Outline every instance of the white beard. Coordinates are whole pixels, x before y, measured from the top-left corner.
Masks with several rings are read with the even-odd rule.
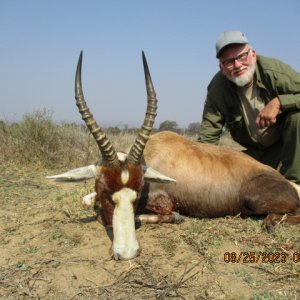
[[[255,65],[252,59],[252,65],[248,67],[247,68],[247,73],[242,76],[237,77],[229,76],[231,75],[226,75],[227,78],[238,86],[241,87],[242,87],[248,84],[252,81],[255,71]]]

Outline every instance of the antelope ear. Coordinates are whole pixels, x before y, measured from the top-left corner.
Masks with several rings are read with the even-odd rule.
[[[159,172],[155,170],[150,167],[143,166],[144,176],[145,180],[149,182],[166,183],[176,183],[176,180],[166,176]]]
[[[88,165],[90,166],[86,166],[70,170],[64,173],[56,175],[51,176],[47,176],[48,179],[53,179],[56,181],[81,181],[97,177],[99,173],[99,171],[101,167],[94,165]]]
[[[300,188],[299,184],[296,183],[289,180],[289,183],[293,186],[297,193],[299,198],[300,198]]]

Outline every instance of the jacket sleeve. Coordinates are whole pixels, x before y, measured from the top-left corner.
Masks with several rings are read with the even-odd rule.
[[[274,73],[274,79],[279,99],[280,99],[282,111],[285,112],[296,110],[300,110],[300,73],[297,72],[289,66],[283,63],[281,68],[282,72],[278,72]]]
[[[198,138],[198,142],[216,144],[218,144],[219,141],[221,136],[225,121],[224,122],[224,118],[221,113],[214,104],[208,92],[204,107],[202,123],[201,124]]]

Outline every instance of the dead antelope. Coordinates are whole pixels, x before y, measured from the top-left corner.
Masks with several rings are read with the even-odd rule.
[[[117,154],[112,144],[100,127],[98,126],[85,101],[83,93],[81,80],[82,52],[81,53],[78,62],[75,81],[75,92],[76,104],[83,119],[96,141],[102,156],[102,160],[101,165],[82,168],[61,175],[48,177],[59,180],[68,180],[81,179],[95,177],[95,193],[85,198],[86,202],[92,199],[92,201],[97,200],[102,209],[103,218],[107,225],[113,227],[113,241],[111,249],[112,255],[115,259],[131,259],[138,255],[139,251],[139,245],[135,233],[135,218],[134,214],[144,185],[144,180],[152,180],[166,182],[173,182],[175,181],[153,170],[142,166],[141,161],[144,149],[151,132],[156,115],[157,105],[157,101],[155,92],[144,53],[143,54],[143,61],[147,94],[147,109],[144,121],[135,142],[131,148],[128,155]],[[175,218],[171,216],[172,221]],[[96,200],[92,198],[96,196]]]
[[[300,203],[298,193],[298,186],[294,186],[274,169],[262,164],[243,153],[214,145],[202,144],[188,140],[177,134],[170,132],[161,132],[150,136],[156,114],[157,104],[156,96],[144,54],[143,59],[148,100],[147,110],[144,122],[135,142],[131,148],[128,155],[115,152],[111,143],[96,123],[85,102],[81,85],[81,53],[77,67],[75,88],[76,102],[83,119],[96,140],[102,155],[102,162],[100,166],[93,165],[77,169],[58,175],[49,177],[58,180],[80,180],[90,178],[96,178],[95,193],[84,197],[85,204],[91,206],[94,202],[101,206],[104,219],[107,224],[113,227],[113,235],[112,254],[115,259],[132,259],[139,253],[139,246],[135,234],[134,213],[141,195],[147,198],[147,208],[158,213],[158,221],[175,221],[172,212],[177,211],[184,215],[204,218],[221,217],[240,214],[244,216],[266,216],[263,222],[264,227],[269,230],[282,220],[292,224],[300,223]],[[150,184],[144,184],[144,180],[150,180]]]

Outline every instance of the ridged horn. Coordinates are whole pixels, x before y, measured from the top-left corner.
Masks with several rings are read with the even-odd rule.
[[[97,143],[99,149],[102,155],[102,164],[109,167],[114,167],[120,164],[117,157],[117,153],[114,148],[112,144],[100,127],[99,127],[90,111],[84,98],[81,80],[82,54],[83,56],[82,50],[81,52],[78,61],[75,80],[75,94],[76,104],[82,117],[82,118],[95,139]]]
[[[147,93],[147,109],[144,120],[143,124],[135,141],[135,142],[131,148],[127,159],[129,163],[135,165],[139,164],[143,154],[143,152],[152,130],[156,115],[157,105],[156,93],[155,92],[148,66],[144,52],[142,52],[143,63],[145,76],[145,80]]]

